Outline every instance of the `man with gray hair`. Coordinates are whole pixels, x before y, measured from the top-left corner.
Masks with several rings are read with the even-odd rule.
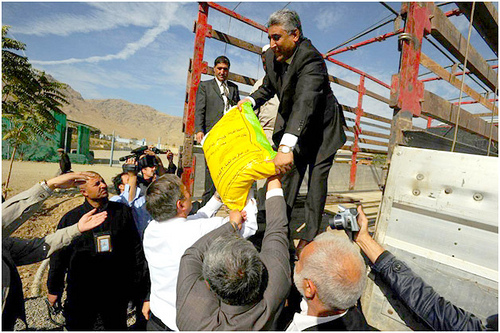
[[[242,219],[235,215],[235,220],[220,227],[201,238],[185,252],[181,260],[177,285],[177,325],[180,330],[196,331],[201,330],[242,331],[259,330],[276,330],[278,318],[291,285],[288,247],[286,209],[280,182],[276,177],[268,182],[266,206],[267,214],[267,224],[260,254],[250,242],[237,235]]]
[[[287,331],[317,330],[322,331],[360,331],[373,330],[359,309],[355,306],[363,291],[366,281],[366,268],[358,248],[348,239],[344,233],[336,232],[325,232],[317,236],[303,249],[295,266],[294,275],[294,281],[295,285],[303,297],[300,313],[295,313],[292,321],[288,326]]]
[[[303,34],[300,19],[296,12],[288,9],[283,9],[271,14],[268,23],[268,34],[271,48],[266,53],[266,75],[260,88],[238,103],[239,108],[244,102],[250,102],[256,109],[277,94],[279,100],[279,106],[274,128],[273,140],[278,152],[274,160],[277,171],[284,173],[293,165],[292,171],[283,178],[283,185],[289,218],[307,168],[309,168],[308,189],[305,206],[305,215],[306,231],[300,235],[301,239],[297,246],[297,253],[315,237],[318,232],[326,200],[328,175],[333,163],[336,152],[347,141],[342,125],[346,125],[342,110],[331,89],[326,64],[321,54]]]
[[[168,174],[160,177],[149,186],[146,192],[146,208],[153,219],[145,230],[143,243],[150,274],[151,284],[150,300],[144,303],[143,314],[148,319],[147,330],[178,330],[176,324],[176,284],[181,258],[187,248],[201,237],[231,220],[238,219],[241,214],[239,211],[231,211],[228,218],[214,216],[223,204],[217,193],[194,215],[188,216],[192,207],[191,196],[179,178],[174,175]],[[244,209],[247,219],[239,233],[244,237],[248,237],[254,234],[257,229],[256,215],[257,211],[255,200],[251,198]]]

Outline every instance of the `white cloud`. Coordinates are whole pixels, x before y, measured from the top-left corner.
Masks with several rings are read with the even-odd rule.
[[[58,80],[58,81],[70,84],[73,89],[81,93],[85,99],[92,98],[111,98],[108,96],[103,96],[101,92],[102,87],[111,88],[122,88],[126,85],[127,89],[142,90],[150,89],[150,85],[141,84],[134,75],[120,71],[108,70],[92,65],[86,65],[78,67],[73,65],[52,66],[49,71],[45,68],[41,68]]]
[[[151,29],[147,30],[145,34],[137,41],[128,43],[122,50],[115,54],[110,54],[102,56],[93,56],[81,59],[73,58],[63,60],[49,61],[45,61],[33,60],[32,63],[36,65],[47,65],[70,64],[86,62],[87,63],[94,63],[119,59],[122,60],[127,59],[139,50],[144,48],[153,43],[160,34],[168,30],[173,22],[177,20],[175,9],[171,11],[172,7],[164,7],[163,14],[160,19],[157,26]],[[108,4],[100,4],[103,5],[110,5]]]
[[[38,36],[53,35],[67,36],[76,33],[86,33],[111,29],[128,26],[151,27],[163,24],[166,18],[180,24],[183,21],[176,18],[175,14],[180,5],[176,3],[91,3],[86,4],[93,8],[84,14],[62,13],[56,13],[50,16],[29,22],[25,25],[12,27],[12,32]]]
[[[327,7],[323,10],[319,12],[314,16],[313,20],[319,30],[325,31],[330,30],[333,25],[334,25],[343,18],[345,14],[343,8],[340,6],[336,6],[334,7]]]

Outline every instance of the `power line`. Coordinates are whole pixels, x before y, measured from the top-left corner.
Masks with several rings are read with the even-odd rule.
[[[399,16],[399,13],[397,12],[384,2],[380,2],[382,5],[390,11],[397,16]]]
[[[345,42],[337,46],[326,52],[327,53],[329,53],[353,41],[377,29],[389,23],[393,22],[396,18],[393,18],[374,27],[372,26],[368,28],[366,28],[370,30],[366,30],[351,38]],[[389,15],[378,22],[374,24],[374,25],[392,16],[393,15]]]

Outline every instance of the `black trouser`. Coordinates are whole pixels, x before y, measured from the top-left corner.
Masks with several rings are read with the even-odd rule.
[[[317,234],[321,223],[328,190],[328,180],[329,172],[333,164],[335,153],[331,157],[318,161],[309,162],[300,156],[294,154],[294,168],[284,176],[282,181],[283,185],[284,197],[287,204],[287,214],[288,220],[290,220],[293,207],[305,174],[306,168],[309,166],[308,190],[305,205],[305,216],[306,230],[300,238],[311,242]]]
[[[64,312],[66,320],[66,327],[68,331],[90,331],[94,330],[94,326],[99,313],[103,323],[104,330],[109,331],[123,331],[127,330],[127,309],[128,301],[119,297],[112,297],[108,295],[100,295],[96,292],[86,297],[69,297],[65,305]]]
[[[174,331],[171,329],[167,326],[157,317],[151,312],[150,313],[150,319],[148,320],[147,327],[147,331]]]
[[[202,196],[202,201],[201,206],[203,207],[211,198],[214,194],[216,190],[216,189],[209,171],[208,165],[207,164],[205,171],[205,190]],[[206,164],[206,159],[205,162]]]

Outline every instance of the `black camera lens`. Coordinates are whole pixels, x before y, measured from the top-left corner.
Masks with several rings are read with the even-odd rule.
[[[334,219],[330,219],[330,227],[334,229],[341,230],[345,229],[344,226],[344,218],[340,215],[336,214],[333,218]]]

